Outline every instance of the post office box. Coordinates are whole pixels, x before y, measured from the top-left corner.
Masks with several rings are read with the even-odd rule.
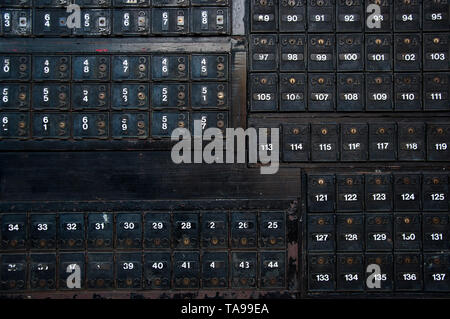
[[[306,68],[306,37],[303,35],[279,35],[280,60],[280,68],[279,66],[280,71],[304,71]]]
[[[114,288],[114,258],[112,253],[87,253],[87,268],[86,273],[87,289],[110,289]]]
[[[83,253],[60,253],[58,259],[58,289],[63,290],[70,290],[83,289],[85,286],[85,275],[86,271],[85,269],[86,265],[85,254]]]
[[[7,83],[0,83],[0,92],[1,96],[0,101],[0,109],[9,110],[25,110],[29,109],[30,105],[30,88],[29,84]]]
[[[396,152],[397,148],[396,129],[396,125],[393,123],[386,123],[382,124],[369,124],[369,159],[372,161],[384,161],[395,160],[397,156]]]
[[[54,214],[31,214],[29,223],[30,239],[30,244],[31,248],[38,249],[56,249],[56,228],[57,230],[56,215]]]
[[[336,27],[338,32],[359,32],[363,31],[364,19],[364,1],[362,0],[349,1],[343,0],[336,0]]]
[[[367,35],[365,41],[366,39],[366,48],[365,46],[366,59],[365,63],[367,71],[389,71],[393,69],[393,62],[392,55],[393,57],[392,39],[391,35],[383,34],[377,35]]]
[[[285,248],[286,242],[285,243],[286,235],[286,214],[283,212],[261,212],[259,216],[259,247],[266,248]]]
[[[393,218],[391,214],[368,214],[365,219],[366,221],[366,225],[365,229],[366,233],[366,251],[392,251],[394,238],[393,237]]]
[[[193,83],[191,88],[192,94],[191,93],[190,103],[192,107],[197,109],[204,108],[226,108],[229,106],[228,91],[228,83],[204,82],[200,83]],[[181,103],[174,102],[173,105],[177,106],[182,105],[186,105],[185,99],[187,92],[185,90],[179,91],[177,90],[181,87],[174,85],[173,88],[178,91],[172,96],[167,97],[168,90],[166,88],[166,100],[170,99],[174,97],[177,98],[179,93],[183,98]],[[164,94],[161,93],[160,99]]]
[[[131,9],[113,10],[113,19],[114,23],[113,28],[113,33],[116,35],[130,36],[137,35],[149,35],[151,31],[150,18],[151,10],[147,9],[139,8],[141,9]]]
[[[200,227],[199,220],[199,214],[194,212],[190,213],[175,212],[173,215],[172,236],[173,244],[173,248],[198,248],[199,246]]]
[[[283,162],[302,162],[309,161],[310,157],[310,129],[309,125],[283,125],[282,129],[283,133]]]
[[[427,159],[430,161],[447,161],[450,156],[450,150],[449,146],[450,142],[450,125],[444,124],[439,124],[427,124]]]
[[[184,128],[189,129],[189,113],[185,112],[152,112],[151,129],[151,135],[154,137],[170,137],[174,129],[179,128]]]
[[[116,287],[126,289],[138,289],[142,287],[142,253],[120,253],[116,255]]]
[[[127,110],[131,109],[148,110],[149,108],[149,84],[113,84],[111,96],[112,96],[112,109],[117,110]]]
[[[374,74],[366,74],[366,111],[392,111],[393,107],[393,83],[392,74],[388,73],[378,73]]]
[[[150,212],[145,214],[144,235],[144,244],[145,248],[170,248],[171,240],[171,229],[170,213],[162,213]]]
[[[189,0],[152,0],[152,2],[153,6],[158,7],[162,7],[179,6],[188,6],[189,4]]]
[[[3,6],[12,7],[26,7],[31,6],[31,0],[3,0],[1,5]],[[36,0],[39,1],[47,1],[45,0]],[[61,0],[63,1],[65,0]]]
[[[364,203],[364,176],[359,174],[349,175],[345,174],[336,174],[337,186],[337,200],[336,211],[341,212],[359,212],[363,211]]]
[[[257,244],[257,214],[254,212],[231,212],[231,222],[230,226],[231,230],[230,234],[231,238],[231,248],[256,248]]]
[[[192,33],[199,34],[219,34],[221,35],[228,34],[230,26],[229,23],[229,16],[228,9],[219,7],[213,8],[202,7],[202,8],[191,8],[192,24]]]
[[[0,131],[0,139],[5,138],[25,139],[29,137],[30,133],[29,124],[29,114],[23,113],[0,113],[1,124]]]
[[[112,80],[117,81],[123,81],[134,80],[145,81],[149,79],[150,61],[150,56],[114,56],[112,59],[112,64],[113,68],[112,73]]]
[[[72,107],[73,110],[105,110],[109,109],[110,103],[110,89],[109,84],[73,84],[71,93]]]
[[[250,38],[251,47],[250,45],[251,67],[251,71],[273,71],[277,70],[278,66],[278,39],[277,35],[265,35],[251,35]]]
[[[228,248],[228,214],[224,212],[207,212],[202,214],[201,219],[201,242],[202,248]]]
[[[316,254],[308,256],[308,291],[334,291],[336,288],[336,256],[329,254]]]
[[[286,288],[286,271],[285,252],[259,252],[260,272],[259,287],[265,289],[282,288]]]
[[[280,32],[303,32],[306,28],[306,0],[292,0],[290,1],[279,1],[279,28]]]
[[[447,31],[449,26],[449,6],[448,2],[444,0],[428,1],[424,0],[423,3],[423,27],[424,31],[433,31],[438,30]]]
[[[395,211],[420,211],[421,203],[421,175],[417,174],[393,174],[394,184],[394,203]]]
[[[310,34],[308,37],[308,71],[332,71],[336,69],[335,48],[335,36],[331,34]],[[316,0],[309,0],[314,1]]]
[[[0,284],[0,290],[25,290],[27,287],[27,259],[25,254],[3,254],[1,257]]]
[[[154,84],[152,87],[152,92],[151,96],[152,102],[152,108],[182,108],[188,106],[189,96],[189,89],[187,84],[177,83],[179,84],[171,83],[165,83],[163,84]],[[203,84],[198,84],[198,86],[202,86]],[[224,84],[218,84],[219,86]],[[197,97],[200,98],[200,96]]]
[[[30,254],[29,276],[30,286],[31,290],[52,290],[56,289],[56,254]]]
[[[394,255],[395,262],[394,266],[395,276],[395,291],[419,291],[423,289],[422,261],[422,254],[399,253]]]
[[[394,27],[396,32],[420,31],[422,23],[422,0],[411,0],[413,1],[405,0],[395,0],[394,5],[395,18],[394,19]]]
[[[394,272],[393,257],[391,254],[381,253],[369,253],[365,255],[365,268],[366,276],[365,280],[366,286],[366,291],[370,292],[389,291],[393,291]]]
[[[77,28],[73,29],[73,34],[80,36],[107,36],[111,34],[112,24],[111,10],[93,9],[85,10],[81,16],[81,28]]]
[[[394,65],[396,71],[420,71],[422,67],[422,40],[420,34],[409,34],[405,35],[397,34],[395,35],[394,44],[395,58]]]
[[[229,5],[229,0],[191,0],[191,5],[194,6],[203,6],[201,5],[208,6],[212,6],[210,5],[216,6],[220,6],[218,5],[224,6]],[[184,0],[181,0],[181,2],[184,2]]]
[[[401,160],[413,161],[416,160],[425,160],[425,124],[416,122],[410,122],[408,123],[398,123],[398,159]]]
[[[337,251],[343,251],[347,252],[362,251],[364,250],[364,216],[361,214],[338,214],[336,217],[336,243]]]
[[[29,9],[0,9],[0,35],[16,37],[21,36],[28,36],[32,34],[32,11]]]
[[[33,56],[33,79],[37,81],[43,81],[52,80],[65,81],[70,80],[70,56]]]
[[[421,74],[417,73],[407,73],[409,74],[401,73],[396,73],[394,76],[394,88],[395,92],[394,94],[395,98],[394,102],[395,110],[398,111],[418,111],[422,110],[422,78]]]
[[[108,138],[109,134],[109,120],[108,113],[72,113],[72,119],[73,139],[104,139]]]
[[[76,56],[72,58],[73,64],[73,80],[77,81],[96,80],[105,81],[109,80],[110,74],[110,62],[108,56]]]
[[[26,248],[28,239],[27,218],[26,214],[3,214],[1,217],[1,227],[2,243],[1,247],[4,249],[22,249]]]
[[[250,7],[251,11],[250,13],[251,17],[251,32],[273,32],[278,30],[278,8],[277,1],[269,0],[252,0]]]
[[[111,0],[78,0],[77,2],[80,6],[85,7],[107,7],[111,6]]]
[[[142,248],[142,215],[139,213],[118,213],[116,216],[116,248]]]
[[[450,282],[449,275],[450,277],[449,265],[450,263],[448,254],[424,254],[424,290],[428,292],[428,291],[439,292],[446,292],[450,291]]]
[[[231,257],[231,262],[232,266],[231,273],[231,288],[257,288],[257,256],[256,252],[232,252]]]
[[[273,73],[267,73],[265,74],[251,74],[250,77],[251,111],[278,111],[278,78],[277,74]]]
[[[367,174],[365,177],[365,204],[366,210],[371,211],[391,211],[393,207],[393,196],[392,177],[390,174],[382,173],[380,174]]]
[[[450,92],[449,81],[449,77],[450,77],[448,73],[425,73],[423,78],[424,94],[424,110],[449,110],[450,106],[449,101]]]
[[[149,134],[149,116],[148,112],[143,112],[139,113],[112,113],[111,118],[111,124],[112,130],[111,136],[115,139],[120,139],[135,138],[144,139],[148,138]]]
[[[366,14],[366,19],[365,17],[366,25],[366,32],[391,32],[392,28],[393,12],[393,0],[380,1],[378,0],[365,0]]]
[[[335,208],[335,175],[308,175],[308,212],[333,212]]]
[[[364,259],[362,254],[337,254],[336,258],[337,262],[337,291],[364,291]]]
[[[199,288],[200,280],[200,269],[199,252],[178,252],[173,252],[173,280],[174,288],[185,289],[192,289]]]
[[[444,174],[433,174],[424,174],[423,177],[422,192],[423,196],[422,200],[423,204],[423,211],[446,211],[449,209],[448,196],[449,189],[448,188],[448,175]]]
[[[308,217],[308,237],[307,241],[308,245],[308,251],[313,252],[319,252],[334,251],[335,249],[336,241],[335,222],[333,214],[323,214],[319,215],[315,214],[309,214]]]
[[[29,56],[8,56],[2,55],[0,58],[0,80],[6,80],[10,81],[15,80],[22,81],[26,81],[30,80],[31,72],[31,60]]]
[[[173,56],[152,56],[152,76],[153,80],[157,81],[174,80],[187,80],[189,76],[189,58],[187,55]]]
[[[37,84],[33,84],[32,91],[33,101],[32,106],[33,110],[58,110],[62,111],[69,110],[70,106],[71,95],[70,88],[69,84],[59,83],[47,83],[39,84],[35,83]],[[27,96],[19,95],[19,99],[21,100]]]
[[[152,8],[152,33],[160,35],[170,35],[185,34],[189,33],[190,17],[188,9],[178,8]]]
[[[151,2],[151,0],[135,0],[131,1],[127,0],[113,0],[113,3],[115,7],[145,7],[150,6]]]
[[[420,214],[416,213],[406,213],[402,214],[396,214],[394,217],[394,246],[395,250],[402,251],[417,251],[421,250],[422,244],[421,218]]]
[[[424,54],[423,69],[426,71],[444,71],[450,69],[449,48],[449,34],[424,34],[423,45]]]
[[[71,122],[69,114],[59,113],[38,113],[34,112],[32,116],[33,117],[32,122],[33,137],[37,139],[68,139],[70,135]]]
[[[308,111],[334,111],[336,102],[335,95],[336,88],[335,87],[336,80],[334,74],[310,74],[308,78]]]
[[[365,63],[364,58],[364,40],[362,34],[341,34],[337,36],[337,71],[363,71]]]
[[[288,74],[280,74],[280,111],[305,111],[306,107],[306,74],[294,74],[290,73]]]
[[[102,213],[89,213],[87,216],[87,247],[90,249],[96,249],[113,248],[113,243],[114,219],[112,214],[104,212]]]
[[[338,124],[311,124],[311,157],[312,161],[319,161],[323,162],[330,161],[336,161],[339,157],[339,144],[338,146],[339,133]]]
[[[85,221],[83,213],[60,213],[59,216],[57,236],[58,236],[58,245],[59,249],[84,249],[85,245]]]
[[[172,270],[171,256],[169,252],[148,252],[144,254],[144,289],[167,289],[171,287],[171,268]]]
[[[363,111],[365,107],[364,78],[364,74],[360,74],[356,73],[352,74],[346,73],[344,74],[338,74],[337,81],[337,110],[346,112],[351,111]]]
[[[368,157],[368,124],[341,124],[341,161],[366,161]]]
[[[225,134],[225,130],[228,126],[228,112],[193,112],[191,115],[191,128],[193,128],[193,135],[196,136],[203,134],[208,128],[217,128]],[[200,122],[201,128],[201,133],[195,130],[195,123],[196,121]]]
[[[334,31],[335,27],[335,0],[308,0],[308,32],[330,32]]]
[[[72,29],[67,26],[67,19],[68,15],[65,9],[52,9],[47,8],[43,9],[36,9],[34,12],[34,17],[33,34],[37,36],[43,36],[56,37],[67,36],[72,34]]]
[[[450,233],[450,229],[449,218],[448,214],[424,213],[422,218],[423,224],[423,251],[437,251],[446,250],[450,247],[449,243]]]
[[[205,251],[202,255],[202,274],[201,276],[202,288],[228,288],[228,252],[217,252]]]
[[[228,55],[192,55],[192,59],[191,76],[192,80],[198,80],[202,81],[209,80],[215,80],[219,81],[228,79]]]

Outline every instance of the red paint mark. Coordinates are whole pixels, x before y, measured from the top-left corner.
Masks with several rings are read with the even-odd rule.
[[[109,50],[107,49],[96,49],[96,52],[106,52]]]
[[[15,48],[11,50],[14,52],[16,52],[19,51]]]

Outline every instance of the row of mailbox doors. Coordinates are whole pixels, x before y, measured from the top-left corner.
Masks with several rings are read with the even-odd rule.
[[[429,253],[425,254],[415,253],[398,253],[394,254],[382,253],[350,254],[308,254],[307,259],[308,270],[307,274],[308,290],[312,292],[406,292],[450,292],[450,287],[450,255],[446,253]]]
[[[52,254],[2,254],[1,259],[0,282],[0,290],[51,290],[58,289],[62,290],[97,289],[183,289],[217,289],[236,288],[251,289],[260,288],[265,289],[284,288],[286,284],[286,271],[285,252],[258,252],[254,251],[240,252],[212,251],[173,251],[175,252],[113,253],[88,253],[80,252]]]
[[[334,162],[341,161],[346,162],[361,161],[447,161],[450,157],[450,125],[442,123],[423,122],[412,120],[406,122],[400,121],[396,123],[394,119],[387,119],[382,123],[376,120],[366,122],[360,120],[356,123],[345,123],[339,124],[335,122],[306,124],[281,124],[283,141],[282,154],[284,162]]]
[[[173,35],[177,36],[188,35],[226,35],[230,33],[230,20],[228,8],[194,7],[190,9],[185,8],[121,9],[81,9],[78,20],[79,24],[68,24],[70,14],[64,9],[0,9],[0,35],[16,37],[25,36],[35,36],[54,37],[74,35],[79,36],[126,36]]]
[[[36,214],[1,214],[1,249],[8,250],[27,249],[84,249],[86,245],[90,249],[106,249],[114,247],[120,249],[165,248],[189,249],[196,248],[222,248],[245,249],[257,248],[276,249],[284,249],[286,245],[286,229],[285,212],[236,212],[228,213],[224,212],[200,213],[193,212],[161,213],[152,212],[144,214],[143,213],[88,213],[86,217],[84,213]]]
[[[449,179],[448,174],[440,172],[434,173],[385,173],[359,174],[355,172],[350,174],[340,173],[308,174],[307,179],[307,204],[308,212],[335,212],[388,211],[449,211]]]

